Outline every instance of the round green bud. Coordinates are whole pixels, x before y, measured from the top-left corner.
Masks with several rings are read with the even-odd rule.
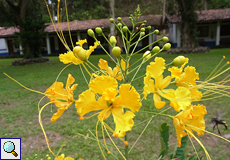
[[[184,56],[180,56],[176,57],[173,61],[173,65],[178,66],[180,66],[184,64],[186,59]]]
[[[77,53],[78,58],[82,61],[85,61],[87,59],[87,55],[86,50],[82,49]]]
[[[167,42],[168,41],[168,37],[164,36],[161,40],[164,42]]]
[[[114,23],[114,19],[112,18],[111,17],[109,21],[112,23]]]
[[[146,19],[145,21],[144,19],[143,23],[147,23]]]
[[[140,35],[142,38],[145,34],[145,32],[141,32]]]
[[[120,56],[121,52],[121,48],[117,46],[112,49],[112,54],[116,57]]]
[[[121,25],[123,24],[119,23],[116,25],[120,28],[123,26]]]
[[[125,33],[128,31],[128,27],[126,26],[124,26],[122,30],[123,30],[124,34]]]
[[[121,21],[121,17],[118,17],[117,20],[120,21]]]
[[[144,59],[147,60],[151,57],[151,52],[150,51],[146,51],[143,55]]]
[[[113,36],[111,36],[110,39],[110,43],[113,45],[115,45],[117,42],[115,37]]]
[[[100,27],[96,27],[96,28],[95,30],[97,34],[102,34],[102,29]]]
[[[87,33],[88,33],[89,36],[94,37],[94,31],[92,29],[88,29]]]
[[[156,29],[154,32],[154,34],[158,34],[159,32],[160,31]]]
[[[129,17],[129,20],[132,21],[132,17]]]
[[[154,53],[159,53],[160,51],[160,47],[159,46],[155,46],[152,50],[151,52]]]
[[[169,50],[171,48],[171,44],[170,43],[166,43],[163,47],[163,50]]]
[[[145,28],[149,29],[147,30],[151,30],[151,26],[149,26]]]
[[[141,32],[145,32],[145,28],[141,28],[140,32],[141,30]]]

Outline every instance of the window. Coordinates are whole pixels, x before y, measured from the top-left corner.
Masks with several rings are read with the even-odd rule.
[[[209,26],[199,26],[197,27],[198,37],[208,37],[209,35]]]
[[[220,32],[220,36],[225,36],[230,35],[230,31],[229,27],[230,29],[230,24],[226,25],[221,25]]]

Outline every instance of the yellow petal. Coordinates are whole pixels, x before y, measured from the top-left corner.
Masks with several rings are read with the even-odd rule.
[[[107,71],[109,66],[108,67],[108,62],[102,59],[100,59],[98,65],[100,69],[103,69]]]
[[[151,75],[149,74],[147,74],[145,78],[144,76],[144,91],[143,92],[145,100],[146,98],[149,93],[154,93],[155,91],[155,89],[154,80],[151,79]]]
[[[166,103],[162,101],[161,102],[161,97],[158,95],[160,94],[154,93],[153,98],[155,107],[158,109],[161,109],[163,106],[164,108],[164,106]]]
[[[68,157],[67,157],[63,160],[74,160],[74,158]]]
[[[156,57],[155,60],[155,62],[151,62],[149,66],[148,64],[146,71],[151,74],[151,77],[155,78],[159,76],[164,72],[165,66],[165,61],[164,59],[160,57]]]
[[[133,112],[139,111],[139,110],[141,106],[140,99],[140,95],[136,91],[134,87],[129,84],[122,84],[119,88],[119,93],[120,95],[116,97],[113,103],[113,107],[118,107],[123,106],[121,107],[127,108],[131,110]]]
[[[108,88],[112,88],[116,89],[118,86],[118,85],[117,81],[113,78],[109,76],[99,76],[95,78],[96,79],[91,80],[89,84],[89,88],[90,88],[95,92],[93,93],[98,93],[102,95],[104,91]]]
[[[114,130],[113,136],[122,137],[124,137],[126,132],[132,129],[132,128],[134,124],[133,119],[135,115],[133,112],[129,111],[128,111],[124,114],[122,114],[122,109],[121,107],[119,108],[112,108],[112,112],[114,120],[115,126],[115,132]]]
[[[189,66],[187,67],[186,67],[184,71],[185,71],[185,76],[179,81],[181,82],[185,82],[190,84],[194,86],[196,85],[196,80],[199,79],[199,74],[194,71],[196,71],[195,67]]]
[[[161,81],[159,84],[158,89],[162,90],[163,89],[167,87],[170,83],[172,78],[171,76],[168,76],[162,80]],[[156,82],[157,82],[157,81],[156,80]]]
[[[61,156],[57,156],[59,157],[54,160],[64,160],[65,155],[63,153]]]
[[[73,52],[69,52],[69,50],[67,53],[61,54],[59,56],[59,60],[65,64],[72,63],[74,63],[76,65],[80,64],[84,61],[82,61],[74,56]]]
[[[66,108],[59,108],[57,113],[53,114],[53,115],[50,121],[53,123],[58,120],[63,113],[64,113],[65,109]]]
[[[85,39],[84,40],[80,40],[77,42],[76,43],[77,46],[78,44],[82,47],[84,43],[87,43],[87,40]]]
[[[68,73],[68,76],[66,84],[66,89],[71,87],[69,86],[73,84],[75,80],[70,73],[69,75]]]
[[[79,98],[75,103],[75,106],[77,109],[78,114],[82,117],[86,114],[92,111],[95,111],[100,110],[106,108],[107,108],[106,103],[106,102],[102,97],[98,98],[103,100],[103,102],[102,103],[98,103],[101,101],[99,100],[98,100],[99,102],[97,102],[95,98],[95,94],[90,90],[88,90],[84,91],[81,95],[80,93]]]
[[[113,101],[116,96],[118,92],[116,89],[112,88],[107,88],[105,91],[105,93],[104,91],[102,95],[103,97],[106,101]]]
[[[174,67],[167,69],[171,72],[171,76],[174,78],[180,78],[182,70],[177,67],[172,66]]]
[[[105,109],[104,109],[99,113],[98,118],[100,121],[103,121],[109,117],[111,113],[111,108],[107,108]]]

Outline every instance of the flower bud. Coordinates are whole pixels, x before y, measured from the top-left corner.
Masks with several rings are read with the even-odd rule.
[[[87,33],[88,33],[89,36],[94,37],[94,31],[92,29],[88,29]]]
[[[155,46],[152,50],[151,52],[154,53],[159,53],[160,51],[160,47],[159,46]]]
[[[145,28],[141,28],[141,32],[145,32]]]
[[[113,45],[115,45],[117,42],[115,37],[113,36],[111,36],[110,39],[110,43]]]
[[[142,38],[145,34],[145,32],[141,32],[140,35]]]
[[[173,65],[178,66],[180,66],[184,64],[186,59],[184,56],[180,56],[176,57],[173,61]]]
[[[163,47],[163,50],[169,50],[171,48],[171,44],[170,43],[166,43]]]
[[[102,34],[102,29],[100,27],[96,27],[96,28],[95,30],[97,34]]]
[[[164,42],[167,42],[168,41],[168,37],[164,36],[161,40]]]
[[[120,29],[122,26],[122,25],[123,24],[119,23],[117,24]]]
[[[109,21],[112,23],[114,23],[114,19],[112,18],[111,17]]]
[[[143,55],[144,59],[147,60],[151,57],[151,52],[150,51],[146,51]]]
[[[120,21],[121,21],[121,17],[118,17],[117,20]]]
[[[151,26],[148,26],[147,29],[150,30],[151,30]]]
[[[129,17],[129,20],[132,21],[132,17]]]
[[[121,53],[121,48],[117,46],[112,49],[112,53],[115,57],[119,57]]]
[[[126,26],[124,26],[122,30],[123,30],[124,34],[125,33],[128,31],[128,27]]]
[[[156,29],[155,31],[154,29],[154,34],[158,34],[159,32],[160,31]]]

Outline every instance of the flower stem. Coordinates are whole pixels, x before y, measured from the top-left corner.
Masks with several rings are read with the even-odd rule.
[[[129,149],[128,145],[125,145],[125,156],[126,160],[130,159],[129,158],[129,150],[127,149]],[[125,136],[125,141],[127,141],[127,133]]]

